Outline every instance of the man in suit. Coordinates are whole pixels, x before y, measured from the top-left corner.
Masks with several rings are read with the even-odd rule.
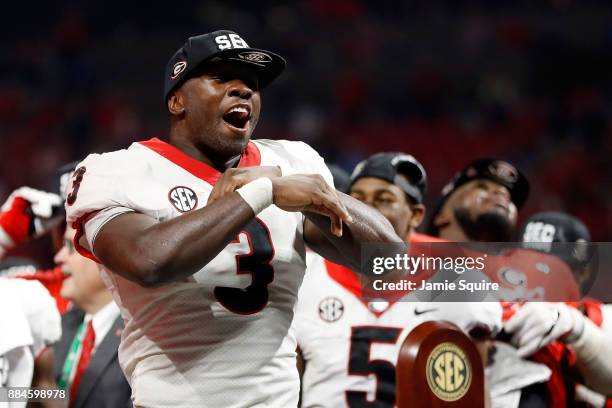
[[[75,251],[73,241],[76,231],[68,225],[64,237],[64,244],[55,257],[55,261],[68,276],[63,283],[61,295],[72,302],[73,307],[62,316],[62,337],[55,347],[55,373],[58,384],[70,393],[69,408],[102,408],[131,407],[131,390],[119,365],[117,352],[120,341],[123,324],[118,307],[114,302],[110,293],[104,285],[95,262],[82,256]]]

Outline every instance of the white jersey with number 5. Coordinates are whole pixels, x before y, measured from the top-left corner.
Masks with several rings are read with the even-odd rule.
[[[395,400],[395,367],[400,347],[412,329],[425,321],[434,320],[449,320],[467,332],[476,325],[496,333],[501,327],[502,308],[498,302],[479,303],[421,302],[399,302],[389,303],[383,300],[367,303],[361,300],[361,285],[355,273],[343,267],[327,261],[309,251],[307,272],[300,290],[294,323],[298,345],[306,362],[302,380],[302,408],[357,408],[366,407],[393,408]]]
[[[305,269],[305,252],[302,214],[286,212],[272,205],[252,221],[208,264],[189,278],[155,288],[144,288],[109,271],[101,272],[126,322],[119,351],[120,363],[132,387],[134,404],[146,407],[284,407],[297,406],[299,382],[295,364],[296,340],[290,328],[296,299]],[[152,139],[130,145],[129,149],[100,155],[91,155],[77,167],[69,187],[66,207],[68,219],[77,229],[77,242],[83,233],[91,249],[101,227],[112,218],[129,211],[136,211],[164,221],[205,206],[209,195],[220,173],[161,140]],[[333,186],[331,176],[321,157],[307,145],[300,142],[257,140],[249,143],[238,166],[280,166],[284,173],[320,173]],[[82,254],[88,252],[77,245]]]

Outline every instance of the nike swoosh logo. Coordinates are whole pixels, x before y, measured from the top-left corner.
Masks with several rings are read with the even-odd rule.
[[[438,310],[437,308],[432,308],[430,309],[426,309],[420,310],[416,309],[414,310],[414,314],[417,316],[422,314],[432,312]]]

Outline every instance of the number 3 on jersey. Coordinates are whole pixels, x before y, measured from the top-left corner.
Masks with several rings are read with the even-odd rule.
[[[79,189],[84,175],[86,171],[86,168],[82,166],[75,170],[72,175],[73,181],[73,187],[71,192],[67,194],[66,202],[70,206],[74,204],[76,200]]]
[[[266,306],[269,298],[268,286],[274,279],[274,270],[270,263],[274,256],[274,249],[268,228],[260,219],[255,218],[239,233],[233,243],[240,243],[242,238],[247,240],[250,252],[236,256],[237,274],[252,274],[252,283],[244,289],[218,286],[214,290],[215,298],[227,309],[238,314],[253,314],[258,312]]]

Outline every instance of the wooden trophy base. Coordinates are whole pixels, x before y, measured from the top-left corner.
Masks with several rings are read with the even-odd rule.
[[[430,321],[417,326],[409,335],[401,346],[396,372],[397,384],[396,400],[398,408],[434,408],[463,407],[478,408],[485,407],[484,368],[481,356],[472,340],[452,323],[441,321]]]

